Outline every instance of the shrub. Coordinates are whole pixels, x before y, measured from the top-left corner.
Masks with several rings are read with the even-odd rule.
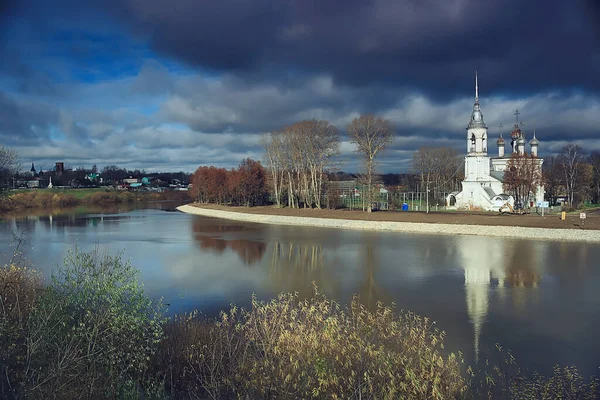
[[[375,312],[370,312],[354,298],[348,310],[317,292],[312,298],[300,302],[297,295],[283,294],[273,301],[262,303],[254,298],[251,311],[241,311],[234,307],[214,324],[204,324],[192,317],[196,329],[185,339],[184,354],[177,358],[188,360],[189,366],[183,390],[196,392],[199,387],[212,398],[248,397],[253,398],[388,398],[441,399],[462,397],[466,392],[467,384],[461,375],[461,358],[455,355],[444,356],[442,351],[444,334],[436,329],[430,321],[408,312],[395,313],[392,308],[380,306]],[[187,329],[189,322],[176,325],[180,329]]]
[[[137,279],[139,273],[119,256],[100,255],[97,250],[89,253],[76,252],[68,254],[64,264],[53,277],[53,283],[42,296],[29,321],[29,350],[32,360],[31,371],[27,383],[27,394],[35,398],[48,396],[50,392],[55,398],[87,398],[114,397],[137,393],[145,382],[147,366],[163,335],[162,325],[164,321],[162,305],[147,298]]]
[[[6,265],[0,268],[0,398],[7,398],[14,397],[20,390],[24,378],[27,350],[27,320],[34,307],[36,299],[40,293],[42,286],[41,276],[37,271],[13,265]]]
[[[10,208],[6,209],[30,208],[61,207],[73,206],[78,204],[77,198],[73,195],[61,193],[55,193],[51,191],[33,189],[26,192],[14,194],[10,196]]]
[[[591,377],[588,383],[585,382],[579,371],[576,367],[561,367],[556,365],[553,371],[553,375],[547,378],[539,374],[535,374],[532,379],[528,379],[519,375],[514,378],[511,387],[511,398],[517,400],[521,400],[537,399],[544,400],[556,399],[591,400],[600,398],[600,380],[596,377]]]

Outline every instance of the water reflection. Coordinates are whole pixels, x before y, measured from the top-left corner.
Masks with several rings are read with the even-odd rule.
[[[464,287],[468,315],[473,328],[475,362],[479,360],[480,343],[483,327],[489,312],[490,296],[497,294],[500,300],[505,300],[509,295],[512,299],[514,311],[518,313],[523,310],[526,300],[531,297],[524,289],[536,290],[541,279],[543,262],[541,256],[545,247],[543,243],[533,247],[534,242],[515,240],[496,240],[484,237],[475,237],[459,236],[456,241],[460,259],[460,265],[464,270]]]
[[[266,250],[267,246],[264,242],[246,239],[227,239],[222,237],[229,233],[245,233],[256,237],[260,229],[260,225],[255,226],[251,229],[246,226],[236,225],[224,225],[217,220],[201,219],[196,219],[192,226],[195,241],[198,243],[201,249],[214,251],[215,253],[220,254],[229,249],[236,253],[246,265],[251,265],[261,261]]]
[[[313,282],[323,292],[335,294],[340,294],[340,289],[336,281],[331,277],[329,269],[325,265],[322,245],[316,243],[275,240],[272,244],[272,252],[268,277],[270,286],[276,291],[297,292],[301,298],[306,298],[311,296],[313,292]]]
[[[76,227],[80,228],[93,227],[106,223],[117,224],[120,222],[134,217],[128,213],[135,210],[142,209],[173,210],[179,203],[171,201],[159,201],[155,202],[144,203],[108,204],[100,206],[96,205],[88,205],[75,207],[59,208],[34,208],[14,211],[8,214],[4,215],[4,227],[9,231],[17,231],[27,233],[33,233],[37,228],[42,228],[48,231],[58,230],[63,231],[67,228]]]
[[[315,285],[327,295],[345,305],[357,293],[362,303],[373,310],[379,301],[429,317],[447,334],[446,349],[464,351],[468,363],[483,359],[493,353],[494,344],[499,343],[513,351],[523,366],[549,373],[555,362],[579,365],[586,374],[595,371],[600,354],[595,338],[600,334],[600,266],[600,246],[595,244],[544,242],[469,236],[412,235],[387,232],[370,232],[242,223],[148,210],[117,214],[98,212],[65,216],[51,215],[6,221],[30,232],[28,257],[34,265],[51,266],[61,262],[67,250],[77,244],[84,251],[99,244],[112,252],[123,251],[141,271],[148,295],[165,298],[172,312],[189,311],[196,308],[209,315],[215,315],[231,303],[248,306],[253,293],[266,301],[281,292],[298,292],[301,297],[311,296]],[[0,230],[0,246],[10,241],[10,235]],[[10,249],[0,247],[0,253],[9,254]]]

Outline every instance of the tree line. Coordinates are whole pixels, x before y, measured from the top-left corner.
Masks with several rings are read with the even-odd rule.
[[[268,192],[267,189],[266,174],[264,169],[260,162],[247,158],[241,162],[237,169],[228,170],[224,168],[217,168],[213,166],[200,166],[192,175],[191,180],[192,186],[191,191],[197,202],[204,203],[227,204],[235,205],[252,206],[264,205],[267,201]]]

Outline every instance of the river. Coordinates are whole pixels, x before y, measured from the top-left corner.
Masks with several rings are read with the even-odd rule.
[[[114,254],[120,251],[140,270],[146,292],[152,297],[163,297],[172,314],[197,309],[208,315],[215,315],[233,303],[247,307],[254,292],[260,299],[269,299],[284,291],[295,291],[304,297],[311,294],[314,282],[322,292],[343,303],[348,303],[354,293],[359,294],[362,302],[372,308],[380,301],[430,317],[447,333],[447,349],[463,351],[467,362],[482,362],[498,343],[511,350],[522,367],[548,374],[555,363],[577,365],[586,376],[599,373],[600,353],[600,244],[506,239],[477,236],[446,236],[367,232],[331,229],[242,223],[160,210],[169,207],[158,204],[153,209],[88,211],[82,209],[63,214],[8,218],[0,227],[0,251],[4,263],[12,252],[13,232],[19,232],[24,239],[23,252],[28,261],[49,276],[53,267],[61,263],[67,251],[78,247],[82,250],[105,249]]]

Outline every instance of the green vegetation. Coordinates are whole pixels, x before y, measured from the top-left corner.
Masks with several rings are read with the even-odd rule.
[[[99,187],[97,188],[75,188],[55,189],[57,188],[49,189],[42,189],[44,192],[61,195],[69,195],[79,199],[83,198],[90,194],[98,192],[104,192],[108,189]],[[18,189],[10,192],[12,196],[15,194],[30,193],[41,189]]]
[[[119,256],[102,255],[97,250],[84,254],[76,250],[54,274],[46,286],[37,272],[11,264],[0,268],[0,398],[50,398],[87,399],[110,398],[396,398],[425,399],[502,398],[531,399],[591,399],[600,396],[599,379],[584,380],[575,367],[557,368],[550,378],[535,375],[531,380],[519,373],[512,356],[500,349],[498,366],[485,362],[485,370],[477,372],[465,367],[460,354],[447,354],[444,350],[444,333],[426,318],[380,305],[376,311],[368,311],[356,298],[345,308],[316,291],[312,297],[302,300],[295,294],[283,294],[266,303],[253,298],[250,311],[233,307],[215,320],[204,318],[197,312],[167,319],[163,305],[145,295],[136,270]]]

